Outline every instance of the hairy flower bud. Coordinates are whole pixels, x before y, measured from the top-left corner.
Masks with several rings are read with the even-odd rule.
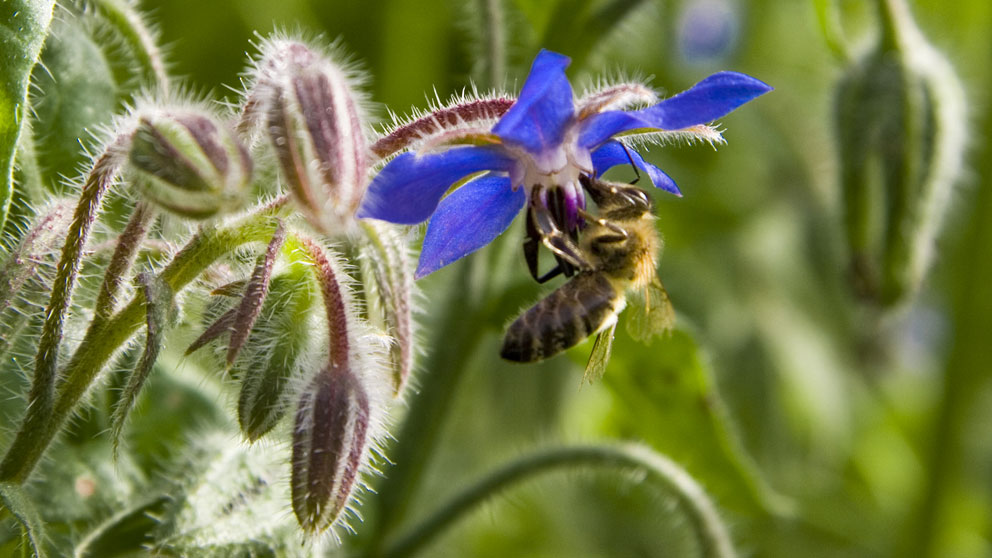
[[[361,99],[354,87],[355,80],[346,70],[326,56],[297,41],[278,39],[263,43],[261,57],[256,68],[256,82],[246,104],[246,121],[263,121],[268,138],[274,150],[284,178],[296,202],[310,223],[321,232],[339,231],[346,226],[356,211],[367,183],[369,161]]]
[[[368,450],[370,422],[370,410],[369,397],[363,385],[351,369],[330,365],[318,374],[302,394],[296,416],[292,452],[292,497],[294,510],[301,525],[307,532],[320,532],[330,526],[342,512],[350,499]]]
[[[965,136],[964,91],[949,64],[921,35],[902,0],[881,1],[882,34],[877,45],[862,59],[848,68],[836,91],[836,120],[846,225],[854,287],[859,294],[886,307],[900,303],[917,291],[929,264],[936,235],[954,183],[960,172]]]
[[[207,114],[191,110],[177,109],[140,115],[133,136],[128,156],[132,172],[144,195],[154,203],[173,213],[190,218],[205,218],[238,208],[251,179],[252,160],[232,129]]]
[[[311,533],[319,533],[334,524],[350,501],[362,468],[369,458],[370,448],[383,414],[382,393],[388,387],[388,372],[382,368],[382,348],[372,344],[347,286],[346,277],[326,250],[311,239],[299,238],[300,246],[308,257],[324,303],[329,346],[327,363],[309,382],[303,390],[296,412],[292,454],[292,498],[294,510],[302,528]]]

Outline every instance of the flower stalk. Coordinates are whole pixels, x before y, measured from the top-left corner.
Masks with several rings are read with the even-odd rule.
[[[298,238],[303,251],[313,264],[313,272],[320,286],[326,312],[329,347],[329,360],[303,391],[295,418],[291,459],[293,508],[304,531],[313,534],[324,531],[336,522],[352,498],[361,469],[368,460],[374,425],[378,420],[373,415],[381,412],[370,391],[375,389],[365,378],[373,382],[383,380],[375,376],[374,356],[358,334],[357,316],[339,278],[340,274],[321,246],[310,238]]]
[[[32,405],[0,465],[0,479],[18,483],[24,483],[55,436],[62,428],[109,359],[145,322],[144,296],[138,295],[101,326],[90,328],[60,375],[62,381],[50,392],[47,413],[41,414]],[[277,217],[283,206],[279,204],[273,204],[233,225],[205,229],[195,236],[175,257],[158,277],[176,294],[216,260],[243,244],[253,242],[268,242],[280,222]]]
[[[87,177],[63,246],[45,315],[46,316],[38,343],[34,375],[28,397],[28,407],[17,438],[0,465],[0,481],[24,482],[27,472],[17,464],[22,460],[17,451],[17,440],[31,437],[38,433],[45,437],[56,403],[56,383],[58,379],[58,355],[63,337],[63,331],[83,254],[83,249],[91,231],[105,193],[117,176],[121,165],[123,151],[130,138],[126,135],[116,138],[95,161],[93,168]],[[39,451],[37,457],[27,456],[29,461],[41,456]]]

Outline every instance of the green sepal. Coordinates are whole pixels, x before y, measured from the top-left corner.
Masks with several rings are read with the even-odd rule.
[[[145,347],[136,367],[130,375],[121,395],[114,409],[111,420],[111,430],[115,454],[118,447],[122,430],[128,416],[138,398],[141,390],[157,359],[163,343],[165,332],[168,328],[173,309],[173,291],[164,280],[151,274],[144,273],[137,276],[145,298],[146,320],[146,334]]]
[[[160,523],[154,518],[161,513],[170,499],[167,495],[160,495],[134,506],[125,509],[100,524],[87,534],[74,550],[74,558],[109,558],[140,555],[147,551],[147,546],[152,540],[153,533]]]
[[[310,317],[317,301],[317,292],[309,268],[298,263],[271,280],[265,304],[255,328],[256,333],[250,343],[248,363],[238,374],[241,379],[238,407],[238,416],[242,431],[250,441],[255,441],[268,432],[284,417],[292,403],[292,380],[309,348],[313,329]]]
[[[3,519],[4,511],[8,512],[20,523],[23,533],[21,543],[22,547],[30,547],[31,551],[36,558],[44,558],[46,554],[43,542],[45,538],[44,526],[34,502],[30,499],[22,485],[14,483],[0,482],[0,519]]]

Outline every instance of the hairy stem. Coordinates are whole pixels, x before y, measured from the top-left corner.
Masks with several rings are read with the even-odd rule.
[[[621,446],[590,446],[544,450],[505,465],[481,479],[441,506],[433,514],[387,546],[382,556],[390,558],[403,558],[415,554],[456,522],[506,488],[545,473],[588,467],[600,467],[612,469],[636,469],[646,473],[647,479],[674,493],[695,529],[702,556],[716,558],[727,558],[736,556],[728,533],[713,504],[699,485],[678,465],[666,457],[642,446],[625,445]]]
[[[169,86],[168,76],[161,52],[155,42],[154,35],[131,5],[122,0],[92,0],[92,3],[106,20],[121,36],[137,59],[148,83],[155,84],[160,91],[164,93],[168,92]]]
[[[18,437],[23,433],[28,437],[47,429],[55,401],[55,392],[58,373],[58,355],[63,337],[63,331],[85,244],[97,216],[104,194],[117,175],[121,158],[120,152],[127,140],[127,136],[121,136],[97,159],[85,182],[72,221],[66,234],[66,238],[57,267],[49,302],[45,311],[46,316],[38,343],[34,375],[28,397],[28,406]],[[11,467],[11,460],[5,459],[0,465],[0,480],[23,481]]]
[[[153,208],[143,201],[139,201],[134,210],[124,230],[119,237],[118,243],[108,264],[100,290],[94,308],[95,313],[90,328],[100,327],[115,311],[118,296],[126,275],[132,266],[142,242],[156,213]]]
[[[32,407],[0,465],[0,479],[22,483],[26,480],[40,458],[109,359],[144,323],[145,306],[143,296],[137,295],[123,309],[99,326],[90,328],[62,373],[62,380],[53,398],[48,401],[48,412],[29,421],[33,415],[39,415]],[[278,225],[278,220],[274,214],[280,206],[270,206],[232,226],[207,229],[195,236],[175,257],[159,276],[174,292],[178,292],[215,261],[241,245],[251,242],[268,242]]]

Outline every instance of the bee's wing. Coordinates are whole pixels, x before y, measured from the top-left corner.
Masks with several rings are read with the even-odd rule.
[[[607,328],[599,332],[594,343],[583,377],[583,381],[591,383],[603,375],[611,355],[613,341],[616,324],[615,322]]]
[[[655,276],[641,292],[633,295],[634,303],[629,305],[626,323],[627,330],[631,337],[642,342],[649,342],[653,336],[660,335],[669,331],[674,327],[675,314],[667,293],[659,279]]]

